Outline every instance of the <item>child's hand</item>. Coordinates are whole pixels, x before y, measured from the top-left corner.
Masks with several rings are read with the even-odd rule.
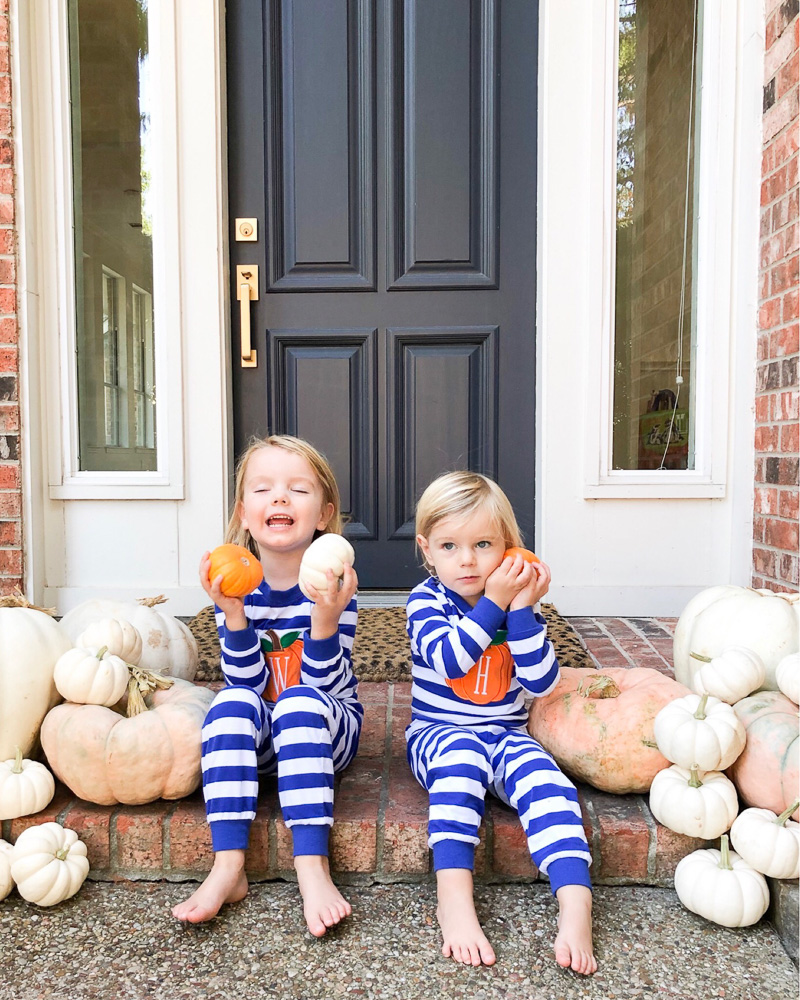
[[[511,602],[509,610],[516,610],[526,607],[532,607],[546,595],[551,579],[551,572],[549,566],[542,562],[531,564],[532,572],[532,578],[529,584],[517,593]]]
[[[210,552],[206,551],[202,556],[199,568],[200,581],[203,588],[216,605],[225,613],[226,627],[232,631],[247,628],[247,620],[242,599],[227,596],[220,590],[220,582],[223,578],[221,574],[212,582],[209,576],[211,563],[210,558]]]
[[[304,584],[311,598],[314,602],[310,612],[311,622],[310,638],[315,639],[325,639],[337,633],[341,615],[347,607],[355,594],[358,584],[357,576],[352,566],[345,563],[341,584],[331,569],[327,570],[328,588],[323,593],[309,584]]]
[[[532,577],[531,564],[524,561],[518,553],[517,555],[504,558],[500,565],[491,573],[486,582],[485,595],[505,611],[518,593],[530,584]]]

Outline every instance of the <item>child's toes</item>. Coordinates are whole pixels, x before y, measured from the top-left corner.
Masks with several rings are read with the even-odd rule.
[[[568,946],[564,945],[559,945],[557,944],[555,948],[555,955],[557,963],[564,968],[570,967],[572,960],[571,952]]]

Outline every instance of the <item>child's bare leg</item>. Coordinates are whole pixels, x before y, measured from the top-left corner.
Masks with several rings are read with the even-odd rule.
[[[592,935],[592,894],[590,889],[583,885],[569,884],[556,889],[556,897],[559,905],[558,930],[554,946],[555,956],[559,965],[585,975],[593,974],[597,969],[597,962],[593,952]]]
[[[211,919],[216,915],[223,904],[241,900],[248,893],[248,884],[244,869],[244,860],[245,852],[241,850],[223,850],[215,853],[212,869],[205,880],[190,897],[173,908],[172,915],[179,920],[197,923]]]
[[[465,868],[442,868],[437,871],[437,887],[438,901],[437,916],[443,935],[442,954],[464,964],[470,964],[474,966],[495,964],[495,954],[479,923],[474,905],[472,871]]]
[[[331,879],[328,858],[323,855],[298,855],[293,859],[298,877],[298,882],[303,902],[304,914],[309,931],[316,937],[322,937],[327,930],[352,913],[351,905],[341,894]]]

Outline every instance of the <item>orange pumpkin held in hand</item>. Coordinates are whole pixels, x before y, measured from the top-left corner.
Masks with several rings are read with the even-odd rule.
[[[458,697],[479,705],[500,701],[507,694],[513,673],[513,660],[506,639],[507,631],[499,630],[493,641],[481,655],[473,667],[463,677],[447,680],[448,685]]]
[[[253,591],[263,581],[263,571],[259,560],[247,549],[239,545],[227,543],[216,547],[210,554],[209,580],[213,583],[218,577],[222,575],[221,590],[227,597],[243,597]]]
[[[261,645],[269,672],[269,677],[263,697],[266,701],[275,702],[279,696],[286,688],[300,683],[303,647],[303,642],[300,631],[289,632],[279,637],[275,631],[269,629],[261,641]]]
[[[538,556],[530,550],[518,546],[514,546],[505,550],[503,558],[510,557],[514,557],[517,555],[521,555],[524,561],[529,563],[540,562],[540,560]]]

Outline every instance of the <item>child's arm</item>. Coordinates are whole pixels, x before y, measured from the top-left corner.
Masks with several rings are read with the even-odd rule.
[[[353,694],[355,686],[351,665],[352,651],[357,621],[357,604],[355,596],[358,583],[356,574],[350,565],[345,565],[340,589],[332,571],[328,571],[329,590],[321,593],[309,585],[309,592],[314,601],[310,612],[311,626],[304,639],[301,673],[303,682],[324,691],[333,697],[341,698]]]
[[[532,567],[533,578],[529,584],[513,598],[507,618],[507,641],[516,666],[516,676],[522,686],[529,692],[538,697],[548,694],[557,684],[559,677],[559,669],[552,645],[546,637],[546,622],[542,616],[534,612],[533,607],[547,592],[551,577],[550,569],[545,563],[534,563]]]
[[[221,650],[221,667],[226,683],[246,685],[260,695],[266,687],[267,679],[266,665],[254,624],[247,618],[243,599],[229,597],[223,594],[219,584],[221,576],[212,581],[209,577],[210,555],[207,551],[202,557],[199,569],[200,580],[204,589],[214,602]],[[222,612],[224,616],[221,622],[218,612]]]

